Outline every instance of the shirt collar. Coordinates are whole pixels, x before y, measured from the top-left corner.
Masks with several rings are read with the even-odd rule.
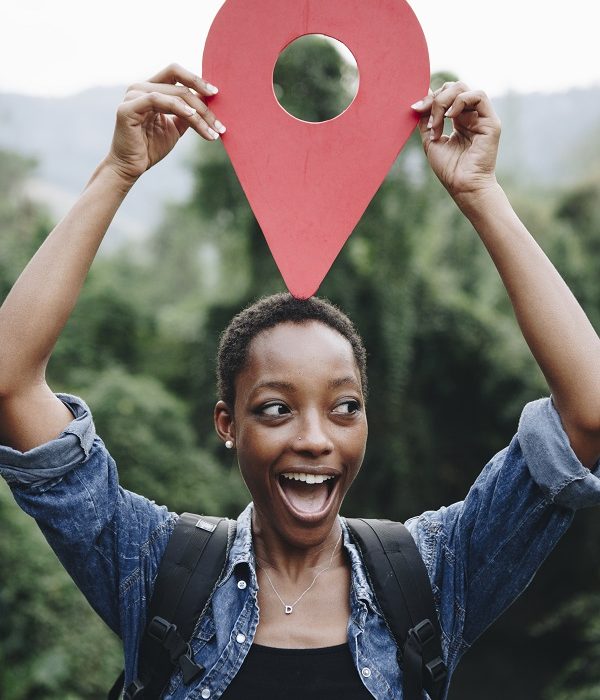
[[[236,534],[230,550],[225,573],[223,578],[225,579],[230,577],[235,567],[241,564],[246,564],[249,568],[252,576],[255,581],[255,561],[252,542],[252,529],[251,525],[253,506],[252,501],[248,505],[237,518],[237,523]]]
[[[249,568],[254,583],[256,583],[256,567],[252,539],[252,523],[253,503],[250,503],[238,517],[236,535],[231,547],[224,578],[229,578],[237,565],[246,564]],[[345,518],[340,517],[343,534],[343,543],[350,561],[353,592],[357,599],[365,601],[374,611],[378,609],[363,561],[357,547],[353,541],[348,527]]]
[[[352,574],[352,590],[357,599],[365,601],[375,611],[379,611],[368,576],[364,563],[356,545],[353,540],[351,535],[345,518],[340,518],[342,524],[344,545],[350,561]]]

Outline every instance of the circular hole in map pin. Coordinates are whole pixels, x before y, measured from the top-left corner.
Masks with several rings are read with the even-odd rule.
[[[313,122],[323,122],[337,117],[349,107],[357,94],[359,81],[359,73],[356,61],[350,50],[341,42],[333,38],[320,34],[307,34],[291,42],[281,53],[275,66],[273,74],[273,89],[280,106],[289,114],[304,121]]]

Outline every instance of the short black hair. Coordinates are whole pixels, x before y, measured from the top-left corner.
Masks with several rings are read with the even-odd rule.
[[[235,400],[235,380],[246,364],[250,342],[261,332],[286,322],[290,322],[299,324],[314,320],[324,324],[341,334],[350,343],[359,370],[363,395],[367,395],[366,351],[362,339],[351,320],[334,304],[323,298],[311,297],[307,299],[297,299],[289,293],[279,293],[261,298],[237,314],[222,333],[217,354],[217,390],[220,397],[233,412]]]

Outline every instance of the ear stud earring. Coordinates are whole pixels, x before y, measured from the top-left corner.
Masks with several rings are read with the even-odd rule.
[[[228,449],[232,449],[234,445],[233,441],[229,439],[225,441],[225,447]]]

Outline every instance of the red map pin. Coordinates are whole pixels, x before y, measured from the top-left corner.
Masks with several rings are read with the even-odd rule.
[[[226,0],[210,28],[203,55],[203,76],[221,90],[211,101],[211,107],[228,129],[222,141],[289,291],[296,297],[306,298],[314,294],[419,120],[409,106],[426,95],[430,76],[428,52],[422,29],[410,6],[403,0]],[[323,34],[341,41],[353,53],[359,69],[359,87],[355,99],[343,113],[331,120],[319,123],[306,122],[289,115],[279,104],[273,90],[273,70],[281,52],[294,40],[306,34]]]

